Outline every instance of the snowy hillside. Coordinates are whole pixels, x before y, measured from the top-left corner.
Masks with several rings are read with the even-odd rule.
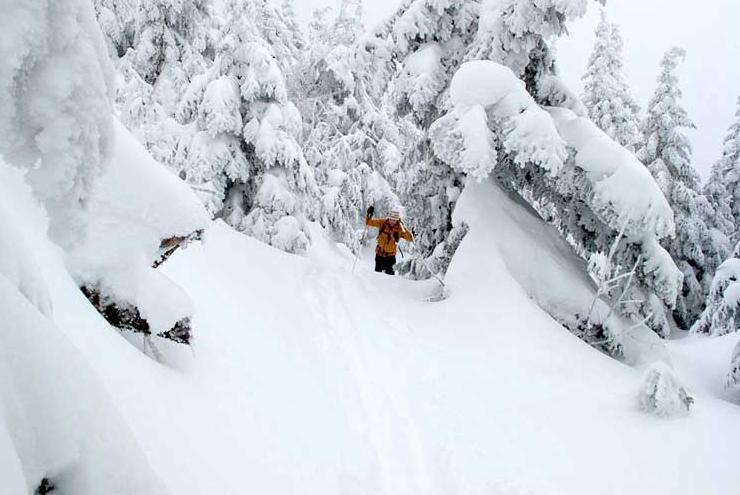
[[[351,274],[352,258],[322,242],[306,258],[285,254],[235,232],[219,222],[207,229],[204,243],[177,254],[165,267],[165,273],[191,296],[195,309],[195,353],[172,356],[174,370],[152,363],[89,311],[82,296],[70,297],[68,283],[52,272],[47,274],[60,328],[84,354],[102,380],[159,475],[173,494],[268,492],[273,493],[419,493],[574,494],[605,493],[694,494],[711,485],[715,494],[736,493],[736,473],[711,459],[730,458],[740,438],[736,407],[697,392],[697,402],[688,417],[665,421],[637,411],[640,374],[583,344],[543,312],[528,296],[527,276],[540,273],[546,285],[533,297],[547,297],[547,278],[570,266],[573,258],[558,245],[543,243],[527,272],[510,267],[515,252],[501,238],[501,222],[508,222],[507,239],[531,238],[537,220],[489,183],[469,188],[465,214],[472,226],[448,274],[449,299],[438,303],[424,302],[435,282],[413,282],[374,274],[365,261]],[[690,454],[695,459],[690,470],[679,468]],[[609,483],[603,483],[605,465],[611,474]],[[578,280],[566,282],[578,292]]]

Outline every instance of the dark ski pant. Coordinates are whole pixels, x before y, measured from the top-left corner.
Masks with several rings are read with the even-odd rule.
[[[393,268],[396,262],[396,258],[395,255],[389,256],[381,256],[376,254],[375,261],[375,272],[384,272],[390,275],[394,275],[394,270]]]

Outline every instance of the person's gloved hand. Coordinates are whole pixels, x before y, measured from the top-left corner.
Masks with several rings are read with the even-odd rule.
[[[398,242],[399,240],[399,234],[398,232],[394,232],[394,234],[393,234],[395,242]]]
[[[374,212],[374,206],[371,205],[368,209],[367,212],[367,217],[370,218],[373,216]]]

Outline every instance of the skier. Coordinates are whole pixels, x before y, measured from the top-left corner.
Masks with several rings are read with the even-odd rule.
[[[379,228],[379,232],[377,240],[375,263],[375,272],[384,272],[390,275],[394,275],[394,266],[396,262],[397,241],[402,238],[409,242],[413,242],[413,237],[410,231],[405,228],[401,221],[399,208],[393,206],[387,218],[373,219],[374,210],[374,206],[370,206],[367,211],[366,222],[366,226],[375,227]]]

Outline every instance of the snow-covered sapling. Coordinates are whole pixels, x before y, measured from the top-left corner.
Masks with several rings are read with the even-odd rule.
[[[685,416],[689,411],[690,407],[694,400],[680,383],[674,371],[663,362],[656,362],[651,365],[644,375],[641,389],[638,398],[638,405],[641,410],[664,418]]]

